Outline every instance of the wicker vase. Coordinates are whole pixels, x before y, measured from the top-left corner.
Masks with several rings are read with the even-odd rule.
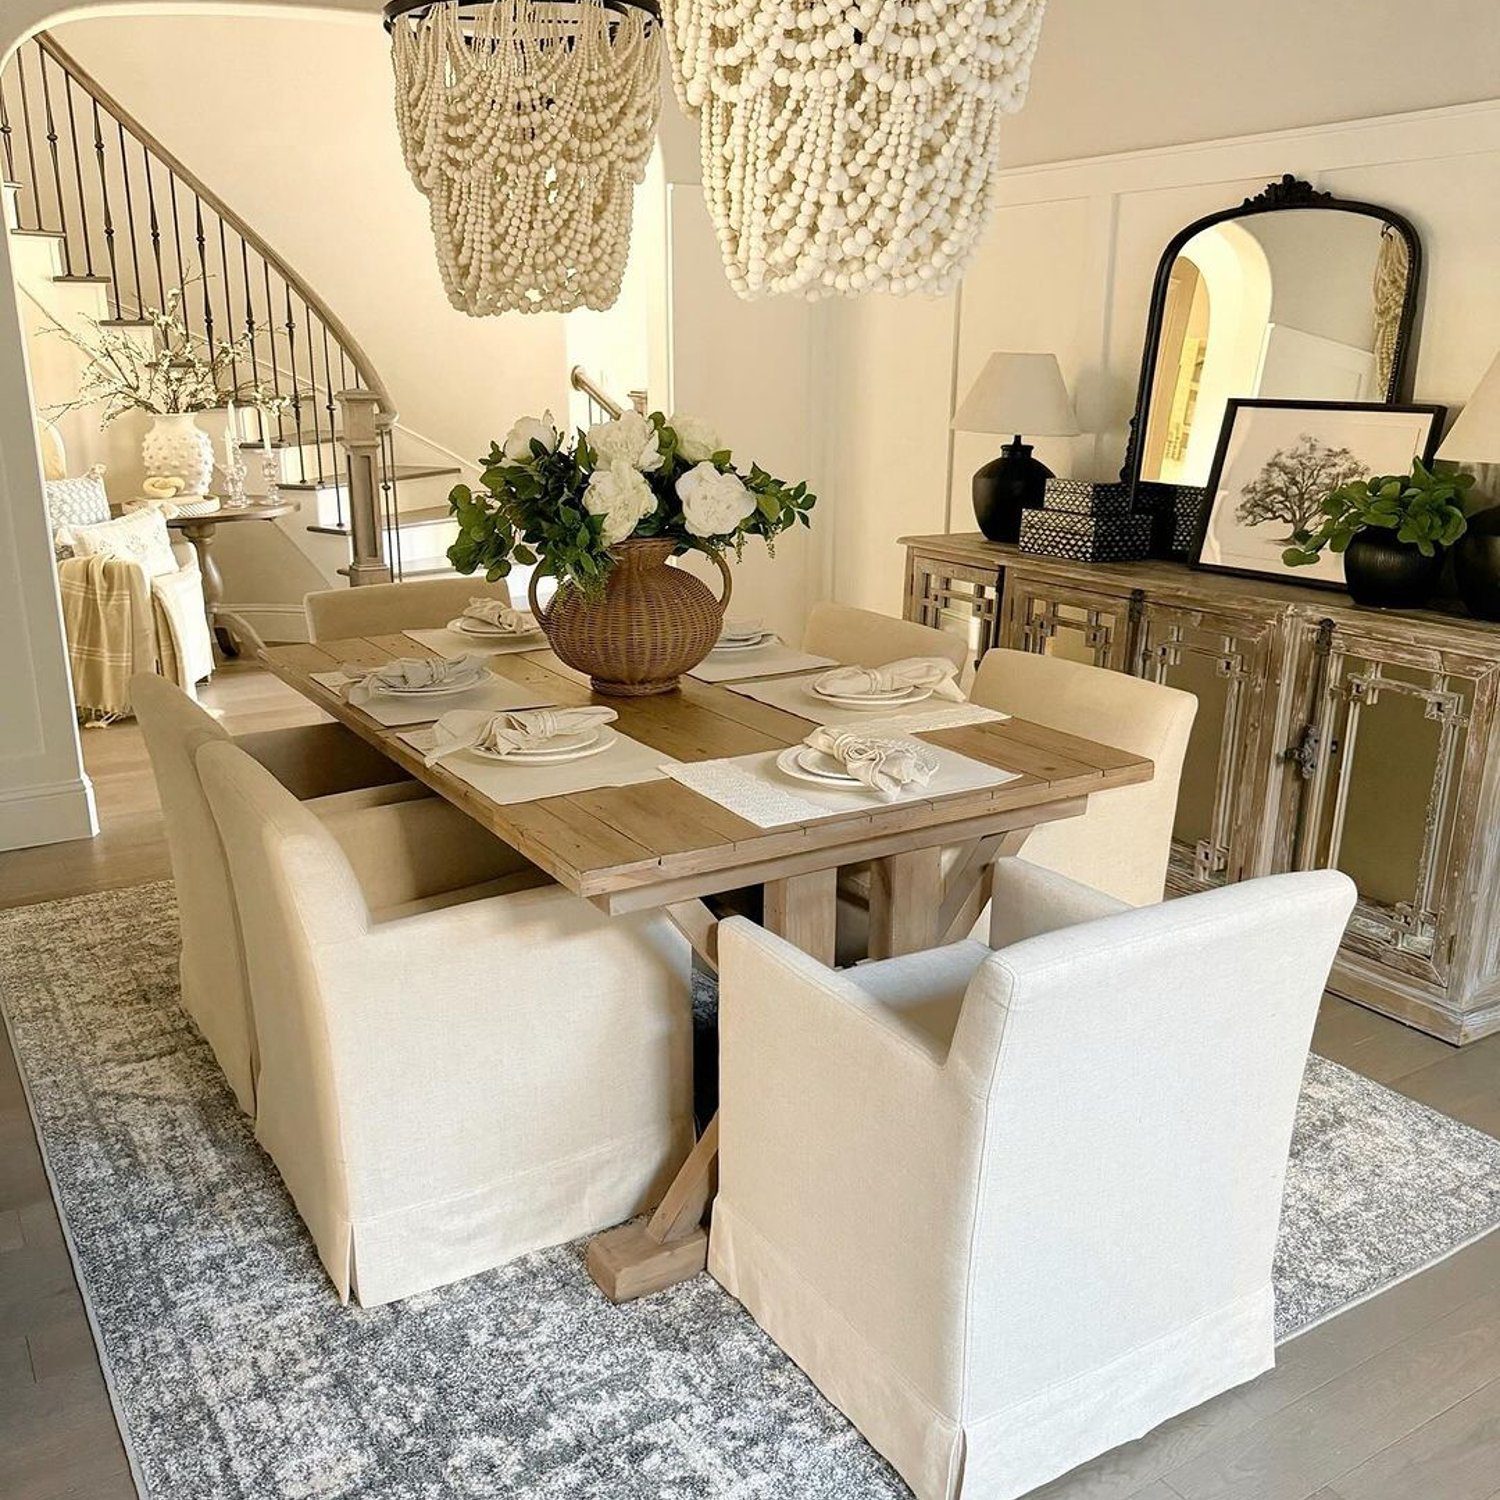
[[[644,696],[674,690],[681,674],[701,662],[717,642],[733,581],[723,557],[711,553],[723,576],[723,595],[717,601],[707,586],[687,570],[666,566],[674,550],[673,541],[653,538],[627,540],[610,549],[616,564],[608,572],[603,599],[591,601],[565,582],[544,611],[536,598],[537,574],[533,574],[530,587],[530,606],[556,655],[568,665],[589,675],[594,691],[611,696]]]

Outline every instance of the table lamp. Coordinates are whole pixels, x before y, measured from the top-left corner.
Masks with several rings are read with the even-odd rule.
[[[1464,604],[1477,618],[1500,621],[1500,505],[1493,505],[1468,517],[1468,529],[1454,548],[1455,575]],[[1500,356],[1497,356],[1437,452],[1438,459],[1476,463],[1500,463]]]
[[[975,515],[983,535],[994,541],[1017,542],[1023,509],[1042,506],[1045,483],[1053,472],[1036,459],[1022,436],[1074,436],[1080,431],[1056,357],[1052,354],[993,352],[953,419],[953,430],[981,433],[1014,434],[1013,440],[1002,447],[1001,455],[975,472],[972,491]]]

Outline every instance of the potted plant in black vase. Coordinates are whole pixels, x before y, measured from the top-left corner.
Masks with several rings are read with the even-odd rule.
[[[1282,554],[1288,568],[1313,564],[1325,547],[1343,556],[1346,587],[1357,604],[1389,608],[1419,608],[1428,602],[1441,576],[1444,551],[1463,535],[1467,525],[1461,499],[1475,477],[1464,471],[1438,474],[1416,459],[1409,474],[1365,477],[1342,485],[1322,501],[1319,525],[1294,533],[1293,543]]]

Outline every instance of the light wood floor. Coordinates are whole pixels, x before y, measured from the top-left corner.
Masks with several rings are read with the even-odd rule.
[[[1053,1500],[1500,1500],[1500,1233],[1283,1347],[1275,1370],[1036,1493]],[[0,1032],[0,1500],[114,1500],[134,1492],[11,1056]],[[170,873],[140,732],[126,723],[83,737],[104,830],[98,839],[0,855],[0,908],[164,878]],[[1319,1053],[1500,1136],[1500,1035],[1461,1051],[1330,996],[1324,1003],[1314,1043]],[[206,697],[233,733],[310,721],[321,716],[288,689],[252,667],[223,671]]]

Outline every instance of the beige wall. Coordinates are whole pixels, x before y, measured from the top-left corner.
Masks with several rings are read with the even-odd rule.
[[[1033,164],[1383,115],[1492,98],[1500,84],[1500,10],[1492,0],[1144,0],[1049,0],[1029,103],[1004,132],[1003,159],[1006,165]]]

